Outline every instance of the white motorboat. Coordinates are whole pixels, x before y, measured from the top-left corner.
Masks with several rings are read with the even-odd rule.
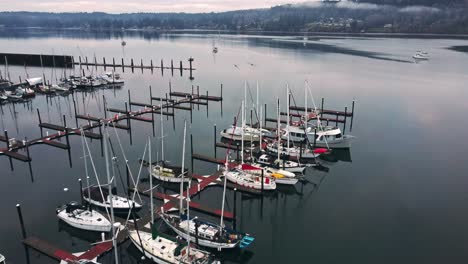
[[[178,242],[175,238],[160,234],[155,230],[153,229],[152,233],[143,231],[131,230],[129,232],[129,237],[133,244],[148,258],[155,263],[166,264],[211,264],[219,263],[219,261],[214,260],[210,253],[208,252],[197,249]]]
[[[186,176],[182,178],[182,172],[181,167],[171,166],[167,164],[167,162],[162,161],[157,164],[158,165],[153,166],[149,166],[153,168],[148,170],[151,170],[151,175],[155,178],[161,181],[173,183],[178,183],[182,182],[187,183],[192,180],[190,178]],[[186,175],[188,171],[187,169],[184,169],[184,175]]]
[[[262,189],[262,180],[261,176],[256,176],[246,172],[243,170],[236,168],[225,171],[225,176],[228,180],[241,186],[253,189],[260,190]],[[276,184],[274,179],[263,176],[263,190],[276,190]]]
[[[417,51],[413,57],[415,60],[429,60],[429,58],[430,58],[428,53],[424,51]]]
[[[107,84],[116,85],[123,85],[125,81],[124,80],[120,75],[121,74],[110,72],[106,72],[106,73],[100,76],[99,78],[105,80]]]
[[[106,189],[99,186],[90,186],[88,192],[88,188],[83,189],[83,199],[87,202],[93,205],[103,208],[110,208],[112,202],[113,209],[116,211],[128,211],[133,209],[138,210],[142,208],[142,204],[128,198],[123,197],[116,195],[113,191],[112,200],[109,199],[109,191]]]
[[[6,95],[2,92],[1,94],[0,92],[0,100],[2,100],[3,101],[8,99],[8,96]]]
[[[307,136],[308,141],[312,146],[315,142],[315,147],[332,148],[351,148],[351,143],[355,136],[347,135],[343,135],[340,128],[331,126],[309,126],[305,129],[302,127],[292,126],[288,126],[282,129],[283,133],[281,137],[283,139],[287,139],[289,135],[290,140],[294,142],[303,142]]]
[[[261,137],[268,136],[272,133],[271,132],[265,129],[258,129],[247,126],[240,127],[238,126],[232,126],[229,128],[225,129],[220,132],[221,136],[229,140],[242,141],[242,135],[244,141],[252,141],[257,142],[259,141]],[[243,131],[243,136],[242,134]]]
[[[219,249],[225,249],[237,247],[244,248],[251,244],[253,242],[254,238],[248,235],[231,230],[209,222],[200,220],[197,218],[189,218],[185,215],[180,216],[176,215],[161,214],[161,217],[171,228],[178,236],[182,237],[187,241],[190,237],[191,242],[196,242],[198,239],[198,244],[207,247]]]
[[[111,230],[112,226],[109,220],[100,213],[96,211],[87,209],[86,206],[81,205],[76,202],[71,202],[61,207],[57,208],[56,212],[58,218],[62,220],[66,223],[73,227],[85,230],[101,232],[108,232]]]

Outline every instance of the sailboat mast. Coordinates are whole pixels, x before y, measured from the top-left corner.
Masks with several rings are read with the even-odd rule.
[[[290,144],[290,108],[290,100],[289,85],[287,84],[287,118],[287,123],[286,127],[287,131],[287,146],[289,152]]]
[[[245,163],[244,162],[244,119],[245,111],[244,106],[245,102],[243,100],[241,104],[242,112],[242,119],[241,136],[241,164]]]
[[[259,85],[257,80],[256,87],[256,113],[258,116],[259,112]],[[257,120],[258,122],[258,117]]]
[[[263,135],[262,130],[262,109],[260,109],[259,118],[258,123],[259,121],[259,126],[260,132],[259,130],[260,134],[259,132],[260,147],[260,151],[262,148],[262,133]]]
[[[90,190],[89,177],[87,164],[87,160],[85,148],[85,143],[84,132],[85,131],[81,130],[81,137],[82,143],[83,155],[85,170],[86,180],[87,188],[88,198],[91,199]],[[81,192],[83,191],[81,190],[80,190]],[[91,209],[90,211],[92,211]]]
[[[115,263],[117,264],[119,263],[118,256],[118,250],[116,241],[115,236],[115,225],[113,202],[112,187],[110,174],[109,163],[107,140],[109,139],[107,131],[105,129],[105,123],[103,122],[102,126],[103,126],[102,130],[106,131],[106,135],[104,141],[104,148],[105,160],[106,172],[108,184],[108,189],[109,193],[108,198],[110,206],[111,215],[112,233],[112,241],[114,249],[115,257]]]
[[[280,127],[280,101],[278,97],[277,100],[277,137],[278,135],[277,144],[277,159],[280,160],[280,145],[281,137],[280,132],[281,134]]]
[[[226,172],[228,168],[228,155],[226,155],[225,165],[225,169],[223,172],[224,180],[223,191],[222,202],[221,215],[220,222],[220,226],[219,230],[221,235],[222,235],[223,225],[224,210],[225,202],[226,187],[227,179]]]
[[[305,119],[304,120],[305,128],[307,128],[308,118],[307,97],[308,97],[307,88],[307,81],[305,81],[304,94],[305,92],[304,96],[305,100],[305,111],[304,109],[305,115],[304,114]]]
[[[150,182],[150,203],[151,221],[152,226],[154,223],[154,212],[153,193],[153,180],[152,171],[153,173],[152,166],[152,157],[151,142],[150,137],[148,137],[149,153],[149,166],[150,176],[149,174]]]
[[[8,81],[12,82],[11,81],[9,69],[8,60],[7,61],[7,56],[5,56],[5,66],[6,74],[8,77]]]
[[[184,181],[185,159],[185,152],[186,134],[186,121],[184,121],[184,132],[183,141],[182,160],[182,165],[180,189],[180,196],[179,194],[180,200],[180,207],[179,211],[180,215],[182,215],[183,201],[183,185]]]
[[[165,160],[164,155],[164,137],[163,120],[163,115],[162,104],[160,104],[160,109],[159,107],[160,112],[160,116],[161,130],[161,147],[162,157],[162,161],[164,161]]]

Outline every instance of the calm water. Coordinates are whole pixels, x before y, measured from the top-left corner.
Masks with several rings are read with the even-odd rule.
[[[275,117],[274,103],[277,97],[284,99],[286,83],[290,86],[299,105],[303,104],[303,82],[308,79],[317,102],[325,96],[325,108],[343,109],[356,99],[356,114],[352,131],[345,131],[357,137],[346,161],[325,164],[329,169],[328,173],[310,169],[305,176],[312,183],[286,188],[262,199],[246,195],[237,196],[237,227],[256,236],[254,244],[246,250],[229,252],[223,255],[227,263],[465,263],[468,258],[468,206],[466,149],[468,129],[467,111],[468,55],[444,49],[453,45],[466,45],[468,41],[458,40],[331,38],[304,42],[285,37],[221,36],[187,34],[158,36],[133,34],[124,37],[128,45],[122,50],[119,37],[112,35],[65,32],[53,34],[11,32],[0,37],[0,52],[68,54],[78,56],[134,59],[138,62],[184,60],[194,56],[195,80],[175,74],[136,70],[132,75],[128,69],[123,75],[127,82],[124,88],[116,90],[100,90],[92,94],[77,93],[79,112],[103,117],[101,96],[106,95],[109,107],[123,108],[130,88],[133,101],[148,102],[150,84],[156,97],[166,95],[170,81],[174,91],[191,91],[191,85],[199,85],[202,92],[218,95],[223,83],[225,100],[222,107],[217,103],[210,103],[208,118],[205,105],[193,113],[193,123],[189,125],[189,133],[193,135],[195,152],[213,156],[213,124],[220,129],[228,126],[236,114],[243,96],[243,83],[247,80],[255,97],[255,82],[259,82],[262,103],[268,104],[268,116]],[[21,203],[28,235],[38,236],[71,252],[85,251],[97,237],[59,225],[55,213],[56,206],[79,198],[78,178],[84,176],[80,137],[71,137],[71,169],[66,151],[42,145],[31,147],[32,176],[26,164],[13,160],[14,171],[10,171],[9,158],[0,157],[0,209],[2,217],[0,228],[0,252],[6,256],[9,263],[56,263],[47,257],[31,250],[27,252],[22,245],[15,205]],[[16,138],[37,138],[40,134],[36,112],[38,107],[44,121],[60,124],[62,114],[66,115],[68,123],[75,125],[70,97],[55,97],[46,102],[46,96],[37,96],[30,105],[3,106],[1,128]],[[132,145],[127,131],[117,131],[135,174],[148,136],[152,136],[151,124],[132,121]],[[188,112],[176,111],[174,130],[172,120],[164,118],[166,133],[166,157],[175,163],[181,161],[183,119],[191,120]],[[197,199],[216,208],[221,206],[221,188],[214,187],[204,191]],[[123,263],[141,263],[139,252],[128,242],[119,248]],[[90,144],[101,180],[105,178],[99,141]],[[431,61],[415,64],[409,59],[419,48],[429,51]],[[194,170],[199,173],[212,173],[216,166],[196,161]],[[11,66],[10,71],[13,80],[26,75],[23,67]],[[41,76],[41,68],[27,68],[29,76]],[[233,195],[228,191],[227,209],[233,211]],[[211,53],[213,38],[217,43],[219,54]],[[102,263],[111,263],[111,253],[102,259]],[[158,151],[157,139],[153,137],[155,158]],[[112,138],[116,140],[115,132],[111,129]],[[51,69],[46,69],[46,75],[50,76]],[[125,174],[122,163],[119,170]],[[160,132],[157,122],[156,135]]]

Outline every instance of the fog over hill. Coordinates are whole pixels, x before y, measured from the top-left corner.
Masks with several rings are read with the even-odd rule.
[[[349,33],[368,32],[391,33],[428,33],[451,34],[468,34],[468,0],[355,0],[336,3],[325,3],[313,1],[296,4],[276,6],[270,8],[232,11],[215,13],[141,13],[111,14],[98,12],[90,13],[51,13],[29,12],[0,12],[0,28],[21,27],[66,28],[79,28],[85,30],[110,30],[133,29],[158,30],[189,29],[199,29],[245,31],[274,31],[297,32],[345,32]]]

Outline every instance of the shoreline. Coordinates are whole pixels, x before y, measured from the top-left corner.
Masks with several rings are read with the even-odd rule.
[[[136,32],[162,34],[192,33],[207,34],[221,34],[219,33],[234,35],[241,35],[245,34],[250,35],[261,35],[284,36],[311,37],[318,37],[322,36],[333,37],[355,37],[378,38],[404,38],[427,39],[468,39],[468,34],[450,34],[428,33],[390,33],[386,32],[378,33],[370,33],[364,32],[360,33],[356,32],[314,32],[298,31],[294,32],[282,31],[247,30],[228,30],[206,29],[147,29],[141,28],[119,29],[114,29],[110,28],[104,29],[63,28],[37,27],[0,27],[0,31],[17,30],[43,30],[66,31],[77,31],[94,33],[95,32],[123,33],[128,32]]]

